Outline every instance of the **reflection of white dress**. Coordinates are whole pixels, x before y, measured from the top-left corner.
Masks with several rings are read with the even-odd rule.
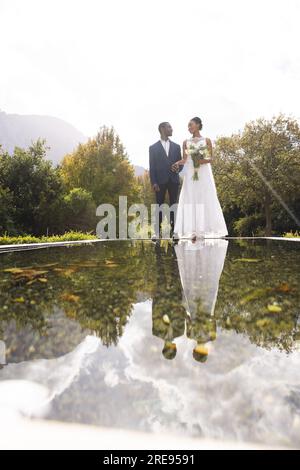
[[[211,238],[219,238],[228,234],[226,224],[218,198],[211,166],[210,162],[203,164],[197,170],[199,180],[193,181],[193,175],[195,170],[191,156],[188,154],[184,169],[183,184],[180,194],[174,231],[180,238],[191,238],[195,235],[200,237]],[[191,139],[187,139],[187,147],[191,144],[199,146],[205,150],[207,146],[205,137],[201,137],[197,140]]]
[[[189,240],[180,240],[175,249],[184,297],[185,307],[192,320],[196,314],[197,304],[200,300],[202,306],[206,313],[213,315],[218,292],[219,281],[223,268],[228,245],[228,241],[220,239],[218,240],[198,240],[194,243]]]

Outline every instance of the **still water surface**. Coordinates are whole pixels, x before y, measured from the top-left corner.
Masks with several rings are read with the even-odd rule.
[[[182,241],[174,246],[165,240],[156,245],[149,241],[103,242],[89,246],[43,249],[38,251],[0,254],[0,416],[10,408],[29,416],[121,428],[210,438],[237,440],[300,447],[300,257],[299,244],[290,242],[205,240],[196,242]]]

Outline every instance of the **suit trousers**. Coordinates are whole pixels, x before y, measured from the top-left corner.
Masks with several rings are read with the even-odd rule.
[[[160,189],[156,194],[156,202],[159,206],[165,202],[166,191],[168,192],[170,205],[171,206],[177,202],[179,187],[179,183],[175,183],[169,178],[168,182],[164,184],[159,184]],[[161,233],[162,227],[161,229],[162,223],[162,211],[158,209],[156,215],[155,232],[157,236]],[[170,223],[172,232],[174,231],[174,227],[175,217],[174,211],[170,211]]]

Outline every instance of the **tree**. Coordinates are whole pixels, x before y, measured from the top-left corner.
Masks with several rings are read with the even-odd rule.
[[[287,217],[291,228],[299,228],[299,221],[295,212],[295,202],[300,200],[299,186],[300,172],[300,129],[296,120],[282,114],[269,120],[261,118],[246,125],[242,133],[219,138],[216,143],[216,155],[214,170],[220,198],[225,210],[239,210],[241,216],[233,225],[238,234],[243,234],[256,231],[263,225],[266,237],[273,233],[273,221],[276,220],[276,228],[280,229],[279,215]]]
[[[13,204],[13,197],[9,190],[0,186],[0,235],[4,234],[4,232],[8,232],[8,234],[13,234],[13,235],[17,234],[17,231],[13,221],[14,217],[14,212],[15,212]]]
[[[96,215],[96,206],[90,193],[84,189],[80,188],[73,188],[68,194],[64,196],[64,226],[65,230],[77,230],[82,231],[91,230],[95,231],[96,226],[97,222]]]
[[[152,203],[153,205],[155,202],[155,194],[152,188],[151,181],[150,183],[149,171],[145,171],[143,175],[137,177],[138,184],[140,185],[141,191],[141,199],[143,203],[147,207],[149,211]]]
[[[34,143],[26,150],[16,147],[12,156],[5,152],[1,151],[0,156],[0,186],[4,189],[9,192],[14,210],[14,221],[19,230],[28,233],[39,235],[46,233],[47,227],[50,231],[58,229],[59,223],[59,215],[63,193],[63,185],[58,170],[53,167],[50,161],[45,160],[46,150],[45,140],[39,140]]]
[[[128,204],[139,202],[140,198],[140,189],[134,174],[134,170],[130,162],[118,135],[115,132],[113,128],[108,128],[103,126],[95,137],[84,144],[80,144],[74,152],[65,156],[61,165],[60,172],[66,186],[69,190],[80,187],[91,193],[94,201],[97,206],[103,203],[109,203],[118,208],[119,196],[123,195],[128,197]]]

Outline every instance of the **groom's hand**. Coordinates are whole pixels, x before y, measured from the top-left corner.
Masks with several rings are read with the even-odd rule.
[[[178,164],[176,163],[174,163],[171,168],[171,169],[173,172],[177,172],[179,168],[178,169]]]
[[[154,184],[153,186],[153,190],[156,192],[160,191],[160,188],[158,184]]]

